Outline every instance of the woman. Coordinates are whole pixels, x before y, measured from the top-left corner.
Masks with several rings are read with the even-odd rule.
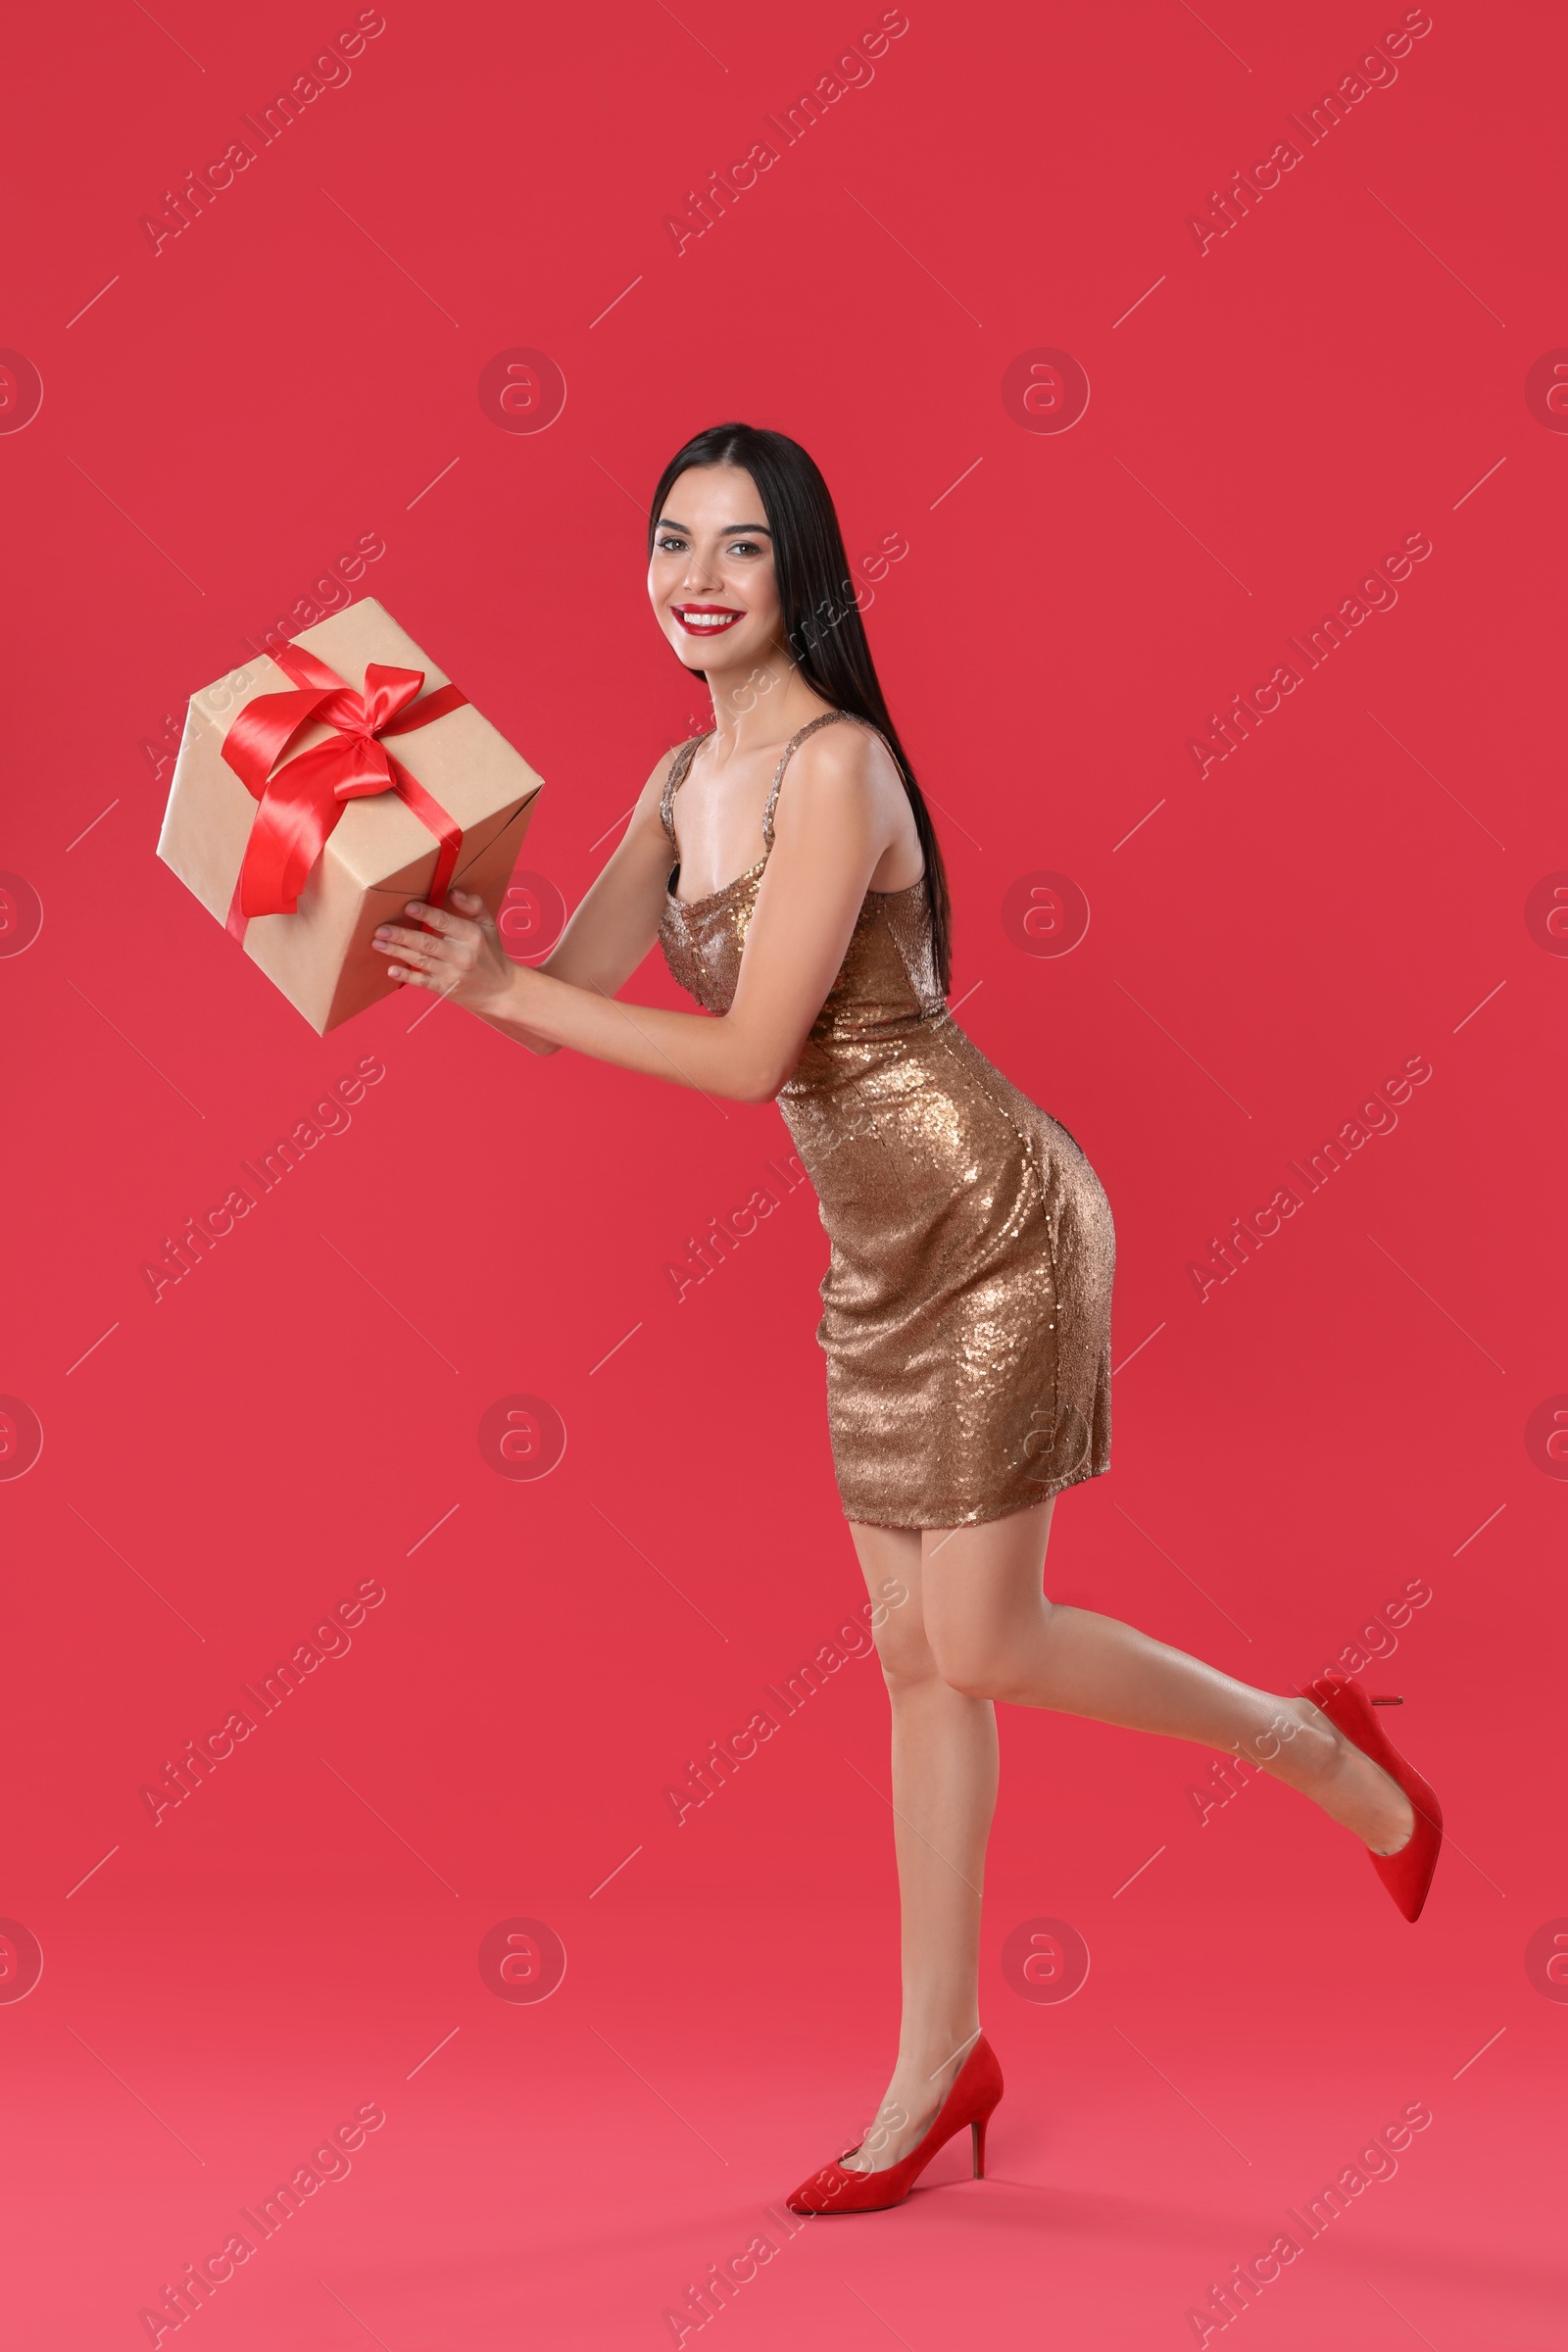
[[[835,1472],[858,1559],[873,1597],[900,1579],[914,1604],[874,1612],[892,1713],[892,1762],[903,1926],[904,2021],[892,2079],[873,2132],[791,2197],[800,2212],[868,2210],[898,2203],[939,2145],[971,2123],[976,2174],[1003,2078],[978,2024],[977,1960],[983,1858],[998,1787],[995,1700],[1054,1708],[1249,1755],[1361,1838],[1406,1917],[1417,1916],[1436,1861],[1441,1820],[1433,1792],[1383,1740],[1360,1685],[1325,1675],[1313,1699],[1260,1692],[1114,1620],[1044,1597],[1043,1565],[1055,1494],[1108,1468],[1112,1223],[1103,1192],[1076,1140],[995,1070],[949,1015],[949,897],[936,834],[877,684],[828,488],[807,452],[780,434],[733,423],[700,433],[665,467],[651,511],[649,589],[659,626],[712,697],[713,728],[658,761],[618,845],[541,969],[514,966],[479,901],[454,891],[449,911],[410,905],[423,930],[384,925],[375,938],[395,980],[441,993],[540,1054],[565,1048],[711,1095],[780,1104],[833,1243],[820,1321]],[[615,996],[658,938],[673,975],[713,1017],[619,1004]]]

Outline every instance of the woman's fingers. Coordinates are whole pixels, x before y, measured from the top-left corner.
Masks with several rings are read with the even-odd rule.
[[[393,925],[380,925],[374,934],[372,945],[381,949],[397,948],[419,954],[447,957],[462,943],[450,942],[438,935],[409,929]]]
[[[377,926],[371,941],[372,948],[390,958],[387,972],[392,980],[451,993],[479,972],[484,952],[495,940],[494,924],[482,901],[470,893],[453,892],[454,904],[474,906],[478,919],[410,901],[405,911],[425,927],[415,931],[389,922]]]
[[[455,889],[450,895],[452,906],[469,909],[469,918],[488,939],[498,937],[495,919],[481,897]]]
[[[436,909],[422,903],[412,902],[407,905],[405,911],[438,932],[453,937],[458,937],[466,932],[476,932],[479,926],[468,918],[444,909]],[[454,893],[454,898],[468,895]]]

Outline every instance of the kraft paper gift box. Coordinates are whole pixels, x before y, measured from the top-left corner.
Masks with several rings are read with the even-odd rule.
[[[375,600],[363,599],[191,698],[157,853],[319,1034],[391,993],[385,958],[368,945],[380,921],[403,921],[405,903],[456,887],[477,894],[497,913],[543,781]]]

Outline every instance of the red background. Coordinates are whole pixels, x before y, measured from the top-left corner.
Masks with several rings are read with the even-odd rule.
[[[42,410],[0,445],[8,503],[9,803],[0,862],[37,895],[43,928],[0,966],[9,1048],[9,1296],[1,1385],[42,1423],[39,1460],[0,1494],[8,1529],[5,1913],[40,1941],[42,1981],[1,2012],[12,2113],[0,2165],[25,2261],[8,2289],[19,2341],[106,2348],[364,2101],[388,2121],[202,2313],[207,2348],[665,2344],[687,2288],[764,2231],[780,2248],[716,2321],[729,2344],[1191,2343],[1188,2312],[1412,2100],[1435,2120],[1247,2314],[1251,2345],[1547,2344],[1563,2006],[1529,1939],[1568,1911],[1557,1826],[1562,1472],[1526,1426],[1568,1383],[1545,1122],[1559,1068],[1562,947],[1526,903],[1568,859],[1547,691],[1562,631],[1556,555],[1567,446],[1526,373],[1566,341],[1559,242],[1560,19],[1456,4],[1241,223],[1200,253],[1188,224],[1402,14],[1148,0],[1111,12],[910,0],[907,30],[715,225],[678,254],[662,221],[878,21],[875,7],[514,12],[397,0],[351,71],[156,257],[138,220],[308,65],[340,20],[292,0],[254,17],[165,0],[43,12],[13,27],[5,168],[15,234],[1,339],[40,372]],[[874,1664],[854,1661],[679,1829],[662,1791],[845,1621],[862,1592],[832,1481],[814,1329],[826,1244],[805,1189],[679,1304],[663,1267],[761,1181],[781,1121],[565,1056],[541,1064],[456,1011],[397,999],[318,1041],[154,857],[173,716],[364,533],[386,546],[363,579],[549,780],[523,859],[575,903],[659,751],[704,722],[644,604],[643,501],[683,437],[735,415],[797,435],[826,469],[854,559],[904,534],[866,625],[952,864],[962,1023],[1089,1151],[1118,1224],[1113,1470],[1058,1506],[1046,1583],[1277,1690],[1320,1669],[1412,1577],[1433,1592],[1369,1682],[1406,1694],[1394,1732],[1442,1792],[1452,1838],[1414,1933],[1343,1833],[1271,1782],[1198,1821],[1201,1750],[1005,1709],[982,2010],[1009,2082],[980,2186],[950,2150],[901,2212],[789,2239],[765,2208],[863,2128],[893,2062],[898,1973],[885,1702]],[[365,1054],[387,1073],[335,1135],[156,1306],[137,1268]],[[334,1659],[156,1828],[139,1790],[365,1579],[387,1595]],[[1200,780],[1186,742],[1415,531],[1434,552],[1238,752]],[[1188,1266],[1412,1055],[1433,1077],[1239,1275],[1200,1302]],[[547,1479],[503,1480],[476,1442],[489,1406],[523,1392],[560,1412],[567,1450]],[[546,1922],[568,1958],[550,2000],[499,2000],[475,1964],[482,1937],[514,1917]],[[519,346],[550,355],[568,394],[548,431],[505,432],[476,390],[487,362]],[[1070,2002],[1024,2000],[1000,1962],[1014,1928],[1063,1919],[1093,1961]],[[1092,915],[1070,955],[1021,953],[1002,902],[1036,871],[1070,876]],[[1042,346],[1087,370],[1090,407],[1069,432],[1024,430],[1003,374]],[[629,995],[678,1002],[653,960]]]

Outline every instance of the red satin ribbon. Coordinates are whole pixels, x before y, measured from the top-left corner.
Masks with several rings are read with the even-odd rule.
[[[456,866],[464,830],[386,749],[380,738],[412,731],[466,704],[468,698],[455,685],[440,686],[417,702],[425,673],[374,663],[368,666],[364,694],[357,694],[329,666],[296,643],[270,647],[272,659],[296,684],[292,690],[256,697],[237,713],[222,746],[223,758],[259,804],[228,914],[227,929],[240,940],[252,915],[296,911],[299,894],[350,800],[392,790],[441,844],[427,899],[439,906]],[[325,720],[335,735],[291,759],[282,759],[289,746],[312,720]]]

